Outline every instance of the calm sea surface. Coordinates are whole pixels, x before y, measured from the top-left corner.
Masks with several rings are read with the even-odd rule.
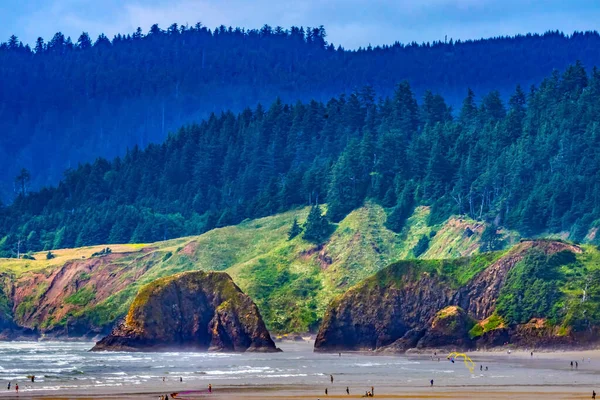
[[[326,387],[341,393],[349,385],[354,392],[368,387],[405,386],[427,386],[432,378],[436,386],[443,386],[585,384],[598,381],[598,376],[591,366],[600,360],[580,361],[579,371],[572,371],[566,366],[553,366],[551,361],[546,360],[537,365],[535,360],[518,359],[501,362],[490,360],[475,360],[478,366],[472,374],[461,361],[449,362],[442,353],[440,361],[430,359],[354,354],[321,354],[312,352],[312,344],[306,343],[279,344],[285,352],[270,354],[235,354],[171,352],[159,353],[92,353],[87,351],[94,345],[90,342],[0,342],[0,385],[0,396],[9,382],[19,382],[21,390],[93,389],[127,387],[161,384],[163,377],[170,387],[177,386],[180,390],[204,388],[210,383],[215,387],[223,386],[282,385],[309,385],[320,391]],[[33,384],[26,378],[34,374],[37,378]],[[490,370],[479,371],[479,363]],[[335,377],[334,386],[330,382],[330,373]]]

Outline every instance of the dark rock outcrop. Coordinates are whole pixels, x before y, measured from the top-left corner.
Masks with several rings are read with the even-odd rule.
[[[475,320],[468,315],[462,308],[455,306],[448,306],[438,312],[434,318],[430,327],[422,338],[418,342],[416,348],[422,348],[437,347],[466,348],[472,346],[472,341],[468,333],[475,324]]]
[[[388,353],[394,354],[399,353],[403,353],[412,348],[415,348],[419,342],[420,339],[424,337],[427,331],[426,329],[412,329],[407,332],[401,338],[396,340],[392,344],[378,348],[377,347],[377,352],[382,353]]]
[[[248,296],[243,293],[226,273],[197,271],[183,273],[156,280],[141,289],[130,308],[124,322],[115,328],[112,333],[101,340],[94,346],[93,351],[157,351],[175,348],[179,349],[242,352],[246,351],[265,352],[278,351],[267,330],[257,307]]]
[[[376,281],[350,289],[345,295],[333,301],[327,311],[315,342],[315,349],[331,351],[346,350],[372,350],[389,345],[405,335],[410,330],[421,326],[422,321],[431,321],[437,312],[452,300],[454,292],[435,276],[425,273],[417,280],[409,271],[400,276],[394,285],[383,284]],[[413,261],[401,262],[400,270],[411,270]]]
[[[502,327],[496,331],[486,331],[476,339],[470,338],[469,331],[477,320],[488,318],[494,313],[498,296],[506,281],[509,271],[533,248],[550,255],[561,251],[582,252],[579,247],[560,242],[546,241],[525,241],[516,246],[508,253],[471,278],[465,285],[459,287],[433,267],[429,267],[422,261],[401,261],[383,270],[354,287],[330,303],[315,342],[315,351],[374,350],[381,352],[404,352],[410,348],[449,347],[460,349],[501,345],[517,341],[524,344],[537,341],[532,335],[540,335],[539,331],[530,330],[521,335],[515,327],[509,329]]]

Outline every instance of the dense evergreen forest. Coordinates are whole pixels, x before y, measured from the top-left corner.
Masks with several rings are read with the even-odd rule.
[[[328,202],[327,217],[335,222],[369,198],[389,208],[388,226],[398,232],[415,205],[430,204],[434,223],[456,212],[518,230],[525,235],[547,232],[569,231],[573,239],[581,241],[600,216],[600,84],[600,70],[587,73],[580,62],[560,73],[553,73],[538,86],[525,91],[517,86],[506,105],[496,90],[479,98],[470,90],[455,117],[442,97],[427,91],[419,103],[407,81],[396,85],[392,95],[378,100],[370,87],[322,103],[317,101],[287,105],[278,99],[267,108],[246,109],[237,115],[231,112],[215,114],[198,124],[184,127],[161,144],[152,144],[143,150],[137,147],[109,162],[104,158],[68,171],[58,186],[26,194],[26,172],[17,179],[21,192],[12,206],[0,209],[0,231],[8,233],[0,242],[3,256],[14,255],[18,247],[23,251],[104,243],[147,242],[187,235],[308,204]]]
[[[31,172],[29,184],[33,189],[56,183],[66,168],[76,168],[79,162],[92,160],[99,156],[111,158],[136,145],[145,148],[150,142],[163,142],[169,132],[224,110],[241,111],[246,107],[272,103],[278,96],[285,103],[314,100],[321,101],[370,85],[378,95],[392,95],[394,84],[407,79],[419,99],[428,88],[444,96],[448,104],[458,108],[468,86],[480,95],[496,89],[505,101],[516,84],[538,84],[555,69],[562,70],[579,59],[588,68],[600,64],[600,37],[597,32],[578,33],[568,36],[555,32],[539,35],[531,35],[462,42],[444,41],[423,44],[409,43],[348,51],[327,42],[324,28],[273,28],[266,26],[259,30],[246,30],[221,27],[211,30],[199,24],[191,27],[174,25],[164,30],[155,25],[146,34],[139,30],[132,34],[118,35],[111,40],[103,35],[94,40],[86,34],[72,39],[58,33],[46,43],[40,38],[32,48],[25,46],[14,36],[0,46],[0,198],[10,204],[18,191],[13,178],[23,166]]]

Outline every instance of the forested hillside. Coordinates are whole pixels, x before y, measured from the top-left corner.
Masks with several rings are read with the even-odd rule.
[[[327,217],[336,222],[369,199],[391,209],[386,226],[398,232],[416,205],[431,205],[430,223],[436,223],[453,214],[462,214],[520,231],[523,235],[567,231],[575,241],[584,239],[599,218],[600,174],[600,73],[594,69],[588,76],[579,62],[560,74],[554,73],[538,87],[525,92],[518,86],[505,106],[496,91],[477,99],[470,91],[455,118],[441,96],[427,92],[419,105],[408,83],[397,84],[392,96],[378,100],[369,88],[322,103],[316,101],[286,105],[279,100],[264,108],[211,115],[206,121],[183,128],[163,144],[131,149],[124,157],[109,161],[102,159],[69,171],[58,187],[25,194],[25,175],[18,182],[22,191],[12,206],[0,210],[0,232],[7,232],[0,244],[4,257],[27,251],[105,243],[148,242],[193,234],[302,205],[328,202]],[[587,238],[595,239],[595,228]]]
[[[22,45],[15,36],[0,46],[0,197],[9,204],[19,190],[13,179],[23,167],[32,172],[25,189],[36,189],[42,185],[55,184],[66,168],[77,168],[79,161],[90,161],[99,156],[111,158],[137,145],[143,148],[152,142],[162,142],[169,132],[223,110],[242,111],[244,107],[254,107],[259,103],[270,104],[279,96],[284,103],[313,100],[320,101],[370,85],[377,95],[391,95],[395,84],[407,79],[419,99],[430,89],[445,96],[448,104],[459,105],[469,87],[481,96],[494,89],[507,97],[518,82],[526,88],[533,83],[537,84],[554,69],[562,70],[579,59],[587,67],[600,64],[600,38],[597,32],[579,33],[569,36],[555,32],[546,34],[496,38],[478,41],[395,44],[389,46],[348,51],[327,43],[324,28],[265,28],[250,31],[220,27],[214,30],[198,25],[191,27],[174,25],[164,31],[154,25],[146,35],[140,30],[130,35],[118,35],[111,40],[103,35],[94,40],[85,34],[71,40],[58,32],[49,42],[39,39],[33,49]],[[351,122],[348,129],[355,129],[356,122]]]

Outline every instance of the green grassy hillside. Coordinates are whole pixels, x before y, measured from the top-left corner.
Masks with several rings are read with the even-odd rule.
[[[47,252],[34,253],[35,260],[0,259],[0,272],[4,277],[4,292],[13,295],[4,299],[19,325],[45,332],[61,332],[68,323],[71,330],[80,332],[105,330],[118,318],[124,315],[140,287],[160,277],[195,269],[227,271],[241,288],[256,301],[269,328],[275,332],[315,331],[330,300],[353,285],[395,261],[414,257],[415,246],[424,235],[429,239],[428,246],[419,258],[428,259],[466,256],[478,251],[479,241],[483,227],[474,221],[453,218],[437,226],[427,226],[429,208],[418,207],[401,233],[394,233],[385,227],[386,211],[379,206],[369,203],[351,213],[337,225],[328,241],[319,247],[304,240],[301,235],[289,241],[286,235],[295,217],[303,224],[309,208],[291,211],[260,219],[245,221],[238,225],[212,230],[202,235],[148,244],[112,245],[110,254],[98,254],[107,246],[99,246],[51,251],[55,258],[47,259]]]

